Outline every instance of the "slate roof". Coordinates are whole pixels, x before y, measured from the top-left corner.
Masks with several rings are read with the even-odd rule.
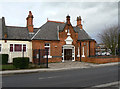
[[[32,38],[39,29],[40,28],[34,28],[33,33],[35,34],[29,34],[30,40]]]
[[[73,27],[76,32],[78,32],[78,40],[93,40],[91,38],[84,29],[80,29],[79,27]]]
[[[31,40],[31,37],[35,34],[29,34],[29,32],[27,28],[28,27],[24,27],[10,26],[6,26],[5,24],[5,20],[3,16],[0,20],[0,39],[13,40]],[[39,28],[34,28],[34,33],[36,33],[38,29]],[[4,34],[7,34],[7,38],[4,38]]]
[[[57,28],[59,25],[59,30],[60,32],[63,31],[64,27],[65,27],[66,23],[62,23],[50,22],[49,21],[47,22],[42,26],[41,26],[39,31],[33,39],[34,40],[59,40],[58,37],[58,33],[57,30],[58,32]],[[76,31],[74,32],[78,32],[78,40],[92,40],[90,36],[89,36],[83,28],[81,31],[79,27],[74,27],[72,28]]]
[[[22,27],[10,26],[6,26],[5,23],[5,19],[3,18],[1,19],[0,20],[0,39],[15,40],[32,40],[30,39],[35,40],[59,40],[58,37],[58,29],[59,27],[59,32],[63,31],[66,24],[66,23],[61,22],[49,21],[48,21],[39,28],[34,28],[34,32],[33,33],[35,34],[29,34],[29,32],[27,28],[28,27]],[[83,28],[81,31],[79,27],[73,27],[74,31],[78,33],[78,41],[81,40],[79,41],[84,40],[92,40],[90,36],[89,36]],[[4,34],[7,33],[7,38],[4,38],[4,37],[3,33]]]
[[[10,39],[9,40],[11,39],[18,40],[30,40],[29,33],[27,27],[18,27],[10,26],[5,27],[7,28],[7,34],[8,38],[6,39]]]
[[[51,22],[46,22],[45,24],[41,26],[39,31],[35,37],[32,39],[39,40],[58,40],[58,33],[57,26],[59,26],[59,29],[60,31],[63,30],[63,29],[65,25],[66,24],[61,23]]]

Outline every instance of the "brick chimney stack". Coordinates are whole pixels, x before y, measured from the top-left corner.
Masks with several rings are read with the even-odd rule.
[[[33,16],[31,11],[29,11],[29,14],[27,18],[26,17],[27,23],[27,27],[29,31],[29,32],[33,32]]]
[[[8,34],[7,36],[7,31],[5,23],[5,19],[6,18],[2,17],[2,29],[5,29],[3,30],[4,36],[4,38],[7,38]]]
[[[67,24],[70,24],[70,16],[68,15],[66,16]]]
[[[77,16],[77,25],[81,30],[82,28],[81,20],[82,21],[81,16],[80,15],[78,18]]]

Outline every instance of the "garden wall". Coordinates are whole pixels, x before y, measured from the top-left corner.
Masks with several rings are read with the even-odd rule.
[[[81,61],[85,62],[96,63],[100,64],[105,63],[116,62],[120,62],[120,57],[116,56],[108,56],[110,57],[106,56],[94,56],[96,57],[92,57],[82,58]]]

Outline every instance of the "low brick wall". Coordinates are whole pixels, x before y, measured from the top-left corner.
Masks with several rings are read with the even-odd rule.
[[[114,62],[120,62],[120,57],[116,56],[108,56],[110,57],[106,56],[102,56],[98,57],[92,57],[82,58],[81,61],[85,62],[96,63],[100,64]]]

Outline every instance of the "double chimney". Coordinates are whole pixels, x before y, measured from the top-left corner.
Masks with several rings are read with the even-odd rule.
[[[27,18],[26,17],[27,23],[27,27],[30,33],[31,32],[32,34],[33,30],[33,16],[31,11],[29,11],[29,14]]]
[[[82,21],[81,16],[80,15],[78,18],[77,16],[77,28],[78,26],[81,30],[82,28],[81,20]],[[68,14],[66,17],[67,24],[70,25],[70,16]]]
[[[31,11],[29,11],[29,14],[27,18],[26,17],[27,23],[27,27],[30,33],[31,32],[32,34],[33,30],[33,16]],[[78,18],[77,16],[77,28],[78,26],[81,30],[82,28],[81,20],[82,21],[81,16],[80,15]],[[68,14],[66,17],[67,24],[70,25],[71,24],[70,21],[70,16]]]

